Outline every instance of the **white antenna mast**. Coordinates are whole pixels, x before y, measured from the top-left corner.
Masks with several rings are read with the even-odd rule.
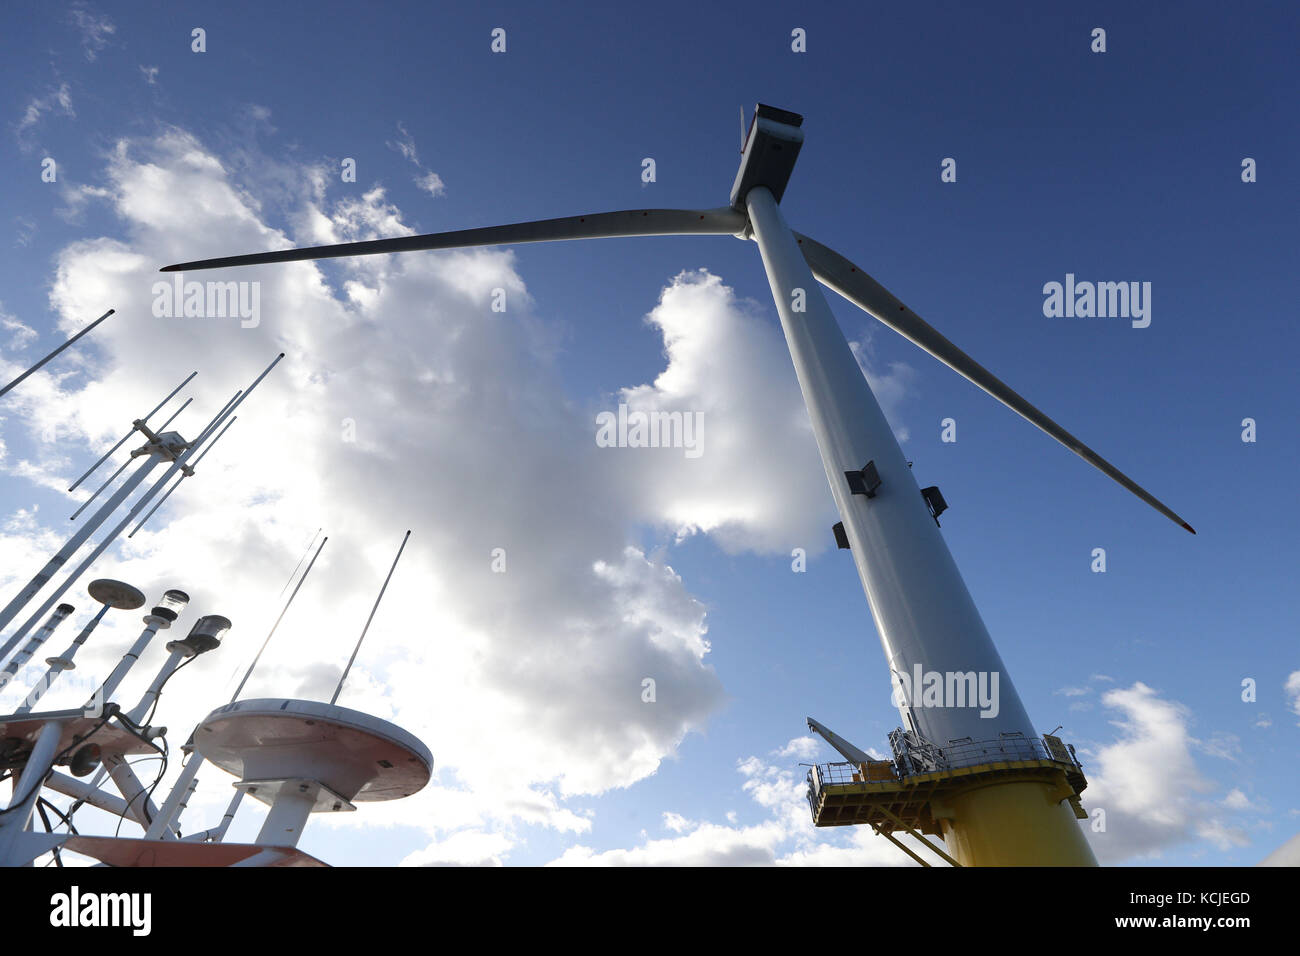
[[[57,606],[45,623],[29,641],[25,646],[15,653],[0,675],[0,689],[8,685],[17,674],[20,669],[49,638],[55,630],[75,609],[72,605],[64,603]]]
[[[283,596],[284,592],[293,581],[297,573],[298,569],[311,551],[312,546],[323,529],[318,527],[310,540],[298,562],[282,589],[279,596]]]
[[[281,611],[231,697],[230,702],[235,702],[238,698],[266,648],[313,567],[329,538],[327,536],[321,540],[320,544],[304,572],[298,581]]]
[[[409,733],[370,715],[317,701],[237,699],[327,542],[324,537],[229,702],[206,717],[190,738],[191,757],[161,809],[155,808],[151,795],[166,773],[166,727],[152,725],[153,714],[167,681],[196,656],[218,647],[231,622],[221,615],[201,616],[184,639],[167,644],[170,653],[135,706],[126,711],[112,698],[159,630],[167,630],[190,601],[186,592],[170,589],[144,619],[145,628],[90,700],[79,709],[32,713],[32,706],[59,673],[74,666],[72,658],[110,607],[140,607],[144,595],[125,584],[104,580],[91,583],[91,596],[104,605],[62,656],[49,659],[50,669],[19,712],[0,716],[0,763],[17,779],[8,806],[0,810],[0,864],[20,867],[62,847],[114,866],[322,865],[295,847],[310,813],[356,810],[355,801],[388,800],[415,793],[429,782],[434,761],[427,748]],[[172,432],[155,433],[136,422],[151,444],[139,452],[171,464],[33,616],[9,640],[5,655],[179,471],[186,478],[235,420],[234,411],[283,357],[282,352],[247,389],[236,393],[191,443]],[[195,789],[198,770],[206,761],[237,776],[236,791],[219,825],[181,839],[174,822]],[[85,803],[133,821],[144,831],[144,838],[86,836],[75,832],[70,817]],[[244,793],[271,805],[256,844],[222,843]],[[61,818],[69,833],[54,832],[40,798],[45,788],[73,797],[74,805]],[[73,608],[61,604],[42,630],[14,659],[4,677],[11,676]],[[155,754],[165,760],[156,780],[146,788],[127,758]],[[66,547],[40,583],[57,571],[88,535]],[[396,558],[362,633],[363,640],[398,562]],[[102,521],[125,496],[120,489],[96,516]],[[109,776],[122,797],[100,792],[99,781]],[[28,829],[38,807],[45,834]],[[336,698],[361,645],[359,640],[335,694]],[[35,592],[11,604],[10,618]],[[90,783],[75,779],[99,771]]]
[[[15,616],[120,505],[144,480],[148,474],[166,456],[161,449],[154,449],[158,437],[150,435],[150,445],[143,446],[149,450],[149,457],[109,500],[70,537],[63,547],[0,612],[0,630],[7,626]],[[135,421],[131,430],[68,489],[72,491],[107,459],[138,430],[142,428],[147,419],[168,403],[198,372],[193,372],[145,416]],[[16,643],[16,639],[11,639],[0,648],[0,660],[4,659]]]
[[[113,608],[131,610],[142,607],[146,599],[142,592],[128,584],[110,579],[97,579],[90,583],[87,590],[93,600],[101,604],[100,609],[86,625],[64,652],[56,657],[47,658],[48,669],[29,694],[27,700],[15,713],[22,714],[29,713],[38,701],[50,688],[63,671],[75,669],[74,658],[109,610]]]
[[[164,460],[170,462],[170,469],[138,499],[125,516],[46,600],[44,604],[11,636],[0,650],[0,659],[4,658],[42,615],[46,613],[80,576],[112,543],[176,472],[191,469],[188,460],[263,380],[285,355],[281,352],[246,390],[238,392],[192,442],[186,442],[176,432],[167,432],[160,436],[151,436],[151,443],[146,448],[150,458],[139,470],[145,473]],[[81,545],[89,535],[84,525],[46,567],[0,616],[0,628],[9,621],[35,594]],[[101,513],[111,505],[115,508],[145,475],[132,476],[105,505]]]
[[[146,839],[167,838],[175,826],[183,807],[182,802],[196,785],[196,776],[205,761],[201,754],[193,752],[163,806],[146,832]],[[247,669],[230,699],[231,705],[236,701],[277,629],[306,579],[328,540],[327,535],[320,544]],[[232,799],[227,812],[227,817],[232,818],[243,796],[243,791],[238,791]],[[185,746],[192,749],[193,734]],[[291,581],[297,570],[297,565],[290,577]],[[219,842],[221,836],[216,836],[213,842]],[[224,825],[220,832],[224,836]]]
[[[173,452],[164,445],[158,436],[148,431],[145,422],[175,396],[198,372],[193,372],[144,418],[135,420],[130,431],[68,489],[73,490],[106,460],[137,431],[144,431],[148,436],[148,444],[132,453],[131,459],[147,454],[146,460],[98,510],[77,529],[60,550],[0,612],[0,630],[6,627],[16,615],[81,547],[97,529],[130,495],[160,462],[174,456]],[[0,661],[5,658],[16,643],[16,639],[10,639],[0,649]]]
[[[337,700],[363,641],[394,572],[406,544],[412,531],[407,530],[392,564],[352,653],[331,699],[330,704],[335,704]]]

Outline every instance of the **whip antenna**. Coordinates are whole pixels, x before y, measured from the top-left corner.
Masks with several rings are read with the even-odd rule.
[[[43,366],[60,353],[96,327],[114,313],[115,309],[109,309],[106,313],[74,335],[1,389],[0,393],[1,397]]]
[[[319,534],[322,528],[318,528],[311,539],[299,561],[291,573],[290,577],[282,588],[279,596],[283,596],[284,592],[292,582],[299,568],[302,564]]]
[[[177,471],[189,469],[188,459],[252,392],[285,356],[282,351],[244,391],[240,389],[194,440],[151,452],[148,460],[126,484],[114,494],[114,499],[124,498],[153,465],[166,461],[169,465],[167,472],[160,478],[138,499],[125,516],[66,578],[35,614],[7,639],[0,649],[0,660],[4,659],[30,629],[130,524]],[[0,614],[0,626],[7,624],[83,543],[98,520],[102,520],[98,515],[78,531],[64,548]],[[101,510],[105,518],[122,500],[110,500]]]
[[[402,554],[406,543],[412,531],[407,530],[393,563],[367,620],[360,637],[345,668],[330,702],[331,705],[335,704],[375,614]]]
[[[309,574],[315,562],[328,540],[328,535],[321,542],[311,560],[266,637],[231,698],[230,702],[234,703],[251,675],[261,656],[299,590]]]

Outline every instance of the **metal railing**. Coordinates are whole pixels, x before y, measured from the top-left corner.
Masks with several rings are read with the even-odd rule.
[[[956,768],[1000,761],[1039,760],[1054,760],[1041,739],[1014,735],[1005,735],[991,740],[975,741],[964,741],[951,744],[941,750],[948,768]]]
[[[1053,754],[1043,739],[1015,734],[1007,734],[993,739],[977,741],[965,740],[956,741],[943,748],[936,747],[913,733],[905,732],[900,728],[888,735],[895,755],[891,767],[895,780],[922,773],[1007,761],[1044,760],[1062,762],[1059,754]],[[824,786],[878,781],[865,781],[859,765],[845,761],[810,766],[807,778],[807,799],[815,812],[818,794]],[[1081,765],[1070,746],[1068,762],[1081,771]]]

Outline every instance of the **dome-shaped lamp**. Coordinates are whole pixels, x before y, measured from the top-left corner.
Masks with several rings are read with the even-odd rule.
[[[178,589],[169,589],[163,595],[158,605],[151,609],[150,616],[161,619],[168,626],[177,619],[188,603],[190,599],[187,593]]]
[[[187,653],[187,656],[195,656],[217,648],[232,625],[229,619],[220,615],[206,615],[197,621],[183,640],[170,642],[167,646],[168,650],[174,652],[179,650]]]

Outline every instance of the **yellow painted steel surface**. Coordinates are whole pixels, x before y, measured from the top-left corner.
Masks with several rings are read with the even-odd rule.
[[[923,834],[942,836],[948,853],[962,866],[1093,866],[1097,864],[1078,821],[1086,818],[1078,798],[1088,783],[1076,764],[1053,760],[1018,760],[997,762],[911,775],[886,781],[864,780],[865,772],[852,773],[852,782],[822,782],[812,801],[815,826],[869,825],[888,834],[908,826]]]
[[[940,818],[946,849],[964,866],[1096,866],[1097,862],[1068,800],[1061,800],[1061,791],[1049,783],[1034,781],[1012,781],[978,786],[947,795],[945,803],[952,816]]]

